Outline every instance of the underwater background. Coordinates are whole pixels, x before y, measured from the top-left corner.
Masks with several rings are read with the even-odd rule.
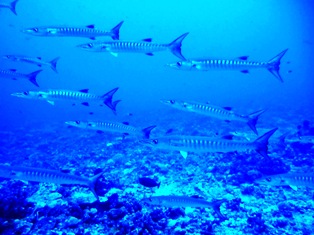
[[[313,191],[308,187],[301,187],[296,191],[288,187],[254,184],[255,180],[263,175],[284,174],[291,172],[313,174],[313,142],[281,145],[277,140],[288,131],[295,138],[302,129],[308,136],[313,137],[313,81],[314,41],[313,37],[314,5],[311,1],[301,0],[256,1],[252,0],[142,1],[132,0],[103,1],[19,0],[16,5],[17,16],[7,8],[0,8],[1,30],[0,56],[9,55],[23,55],[31,57],[40,57],[47,61],[59,57],[56,73],[47,66],[40,68],[35,65],[2,59],[0,70],[15,69],[19,72],[27,74],[39,69],[44,69],[37,77],[38,87],[24,79],[13,80],[1,77],[0,96],[0,164],[41,168],[53,170],[62,170],[75,175],[90,177],[99,172],[105,171],[95,188],[102,204],[95,204],[93,196],[86,187],[53,185],[49,183],[31,183],[9,180],[3,173],[0,190],[0,234],[106,234],[313,234],[313,214],[314,210]],[[270,159],[266,160],[256,152],[208,153],[192,153],[185,159],[174,149],[162,150],[140,144],[138,138],[107,132],[99,134],[95,130],[68,128],[65,121],[99,121],[126,122],[140,129],[156,124],[150,138],[165,136],[167,131],[182,136],[221,136],[234,132],[254,134],[245,123],[229,122],[171,108],[161,103],[162,99],[202,102],[224,107],[231,107],[235,112],[246,115],[262,109],[267,110],[260,117],[256,126],[260,135],[274,128],[278,128],[268,145]],[[170,68],[166,64],[181,61],[169,51],[157,52],[150,56],[140,53],[121,53],[116,57],[108,53],[84,51],[76,46],[91,41],[111,41],[111,37],[99,37],[95,40],[82,37],[55,37],[35,36],[21,32],[25,28],[44,26],[56,26],[81,27],[92,24],[103,30],[109,30],[123,20],[120,32],[120,41],[139,41],[145,38],[152,38],[155,43],[169,43],[184,33],[189,32],[188,36],[183,40],[181,50],[185,58],[206,58],[235,59],[241,56],[249,56],[249,60],[266,62],[288,47],[287,52],[281,60],[280,73],[283,79],[283,84],[265,69],[252,69],[247,74],[236,70],[182,71]],[[121,100],[116,109],[116,115],[105,106],[92,105],[87,106],[60,100],[53,105],[41,100],[23,99],[10,95],[17,92],[42,91],[52,89],[79,91],[85,89],[94,94],[102,95],[116,87],[120,87],[114,96],[114,100]],[[148,205],[142,202],[143,198],[161,195],[199,196],[208,201],[217,198],[227,199],[220,209],[226,218],[222,219],[213,209]],[[137,182],[141,177],[148,177],[160,182],[160,187],[148,188]]]

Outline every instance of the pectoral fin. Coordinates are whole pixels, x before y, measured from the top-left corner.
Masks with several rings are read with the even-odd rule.
[[[180,151],[180,153],[183,157],[185,160],[187,158],[188,154],[186,151]]]
[[[55,101],[50,101],[48,100],[46,101],[52,105],[56,104],[53,102]]]
[[[118,53],[110,52],[110,54],[114,56],[114,57],[118,57]]]

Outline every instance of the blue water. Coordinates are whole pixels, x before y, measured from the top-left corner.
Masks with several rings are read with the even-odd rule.
[[[0,55],[25,55],[31,57],[40,57],[48,61],[59,56],[56,73],[46,66],[42,67],[44,71],[38,75],[39,89],[25,79],[15,80],[1,78],[0,99],[0,128],[1,134],[0,163],[54,169],[71,169],[72,174],[91,176],[96,169],[105,169],[105,178],[116,186],[120,201],[132,200],[137,204],[145,194],[154,195],[151,191],[146,191],[136,182],[139,176],[151,176],[161,180],[161,186],[156,193],[199,195],[211,200],[210,192],[218,187],[208,174],[212,174],[222,182],[217,196],[231,195],[233,199],[239,198],[240,183],[253,183],[246,181],[229,182],[227,174],[231,178],[239,171],[249,171],[259,169],[253,162],[243,162],[231,167],[230,162],[237,161],[235,156],[225,154],[215,159],[206,160],[206,154],[194,154],[185,161],[178,152],[156,150],[141,145],[131,137],[122,142],[117,134],[100,135],[92,131],[66,127],[65,121],[75,120],[127,122],[139,128],[158,125],[152,132],[153,138],[163,135],[170,128],[180,135],[200,135],[227,134],[231,131],[251,133],[249,127],[242,123],[230,123],[171,108],[160,103],[160,99],[173,99],[209,103],[222,107],[228,106],[240,114],[248,114],[261,109],[267,109],[258,122],[257,127],[263,133],[267,130],[278,127],[275,139],[288,131],[294,134],[298,131],[297,126],[307,119],[313,127],[313,83],[312,72],[314,57],[314,44],[312,24],[314,20],[312,1],[283,0],[273,1],[269,0],[261,1],[246,0],[180,1],[73,1],[21,0],[16,5],[17,17],[8,9],[0,7],[0,26],[1,38]],[[264,200],[257,185],[251,196],[259,202],[248,207],[249,200],[242,199],[242,209],[232,211],[231,206],[227,208],[229,220],[217,224],[210,209],[195,210],[195,221],[182,222],[179,218],[177,225],[167,224],[164,228],[167,234],[198,234],[210,234],[204,232],[209,225],[200,225],[208,222],[215,233],[253,234],[259,233],[278,234],[314,234],[311,229],[313,204],[309,189],[304,188],[296,192],[284,187],[285,195],[280,194],[280,188],[269,188]],[[182,54],[187,58],[206,58],[235,59],[240,56],[248,56],[251,61],[267,61],[288,47],[288,51],[281,61],[280,71],[284,84],[279,81],[265,69],[253,69],[246,74],[236,71],[178,71],[164,65],[180,60],[169,51],[157,52],[153,56],[137,53],[119,53],[117,58],[108,53],[97,53],[81,50],[75,46],[92,41],[87,38],[63,37],[38,37],[22,33],[23,28],[43,26],[83,26],[93,24],[99,29],[109,30],[121,21],[125,20],[120,30],[120,41],[138,41],[144,38],[152,38],[155,43],[169,43],[186,31],[190,34],[182,42]],[[87,223],[79,216],[80,222],[74,227],[58,225],[54,228],[47,226],[41,230],[32,213],[19,217],[5,218],[0,214],[0,232],[11,234],[18,229],[18,225],[6,227],[5,222],[20,218],[19,225],[25,222],[34,224],[30,234],[45,234],[49,231],[77,232],[82,227],[95,230],[95,224],[102,224],[99,234],[115,234],[132,221],[139,228],[126,230],[120,234],[163,234],[155,222],[151,222],[154,229],[142,231],[134,213],[127,212],[129,217],[113,222],[106,218],[109,210],[93,217]],[[52,105],[44,101],[18,98],[9,95],[16,92],[55,89],[79,90],[88,88],[91,93],[101,95],[116,87],[120,87],[113,100],[123,100],[117,106],[117,116],[108,107],[74,105],[70,102],[57,101]],[[313,147],[306,146],[306,150],[281,147],[271,140],[269,146],[272,157],[285,164],[284,170],[291,168],[303,172],[313,172]],[[291,205],[299,204],[298,200],[309,200],[308,204],[300,206],[302,210],[307,210],[303,216],[290,205],[291,217],[279,213],[275,215],[270,208],[291,199]],[[1,70],[15,69],[22,73],[28,73],[41,69],[35,65],[1,59]],[[169,220],[169,208],[153,209],[142,205],[141,216],[146,218],[158,210],[165,219]],[[260,230],[247,219],[254,213],[260,213],[268,229]],[[38,184],[31,184],[24,189],[26,201],[38,188]],[[61,209],[69,212],[59,215],[60,220],[67,220],[72,215],[68,206]],[[194,189],[199,182],[205,185],[201,193]],[[216,167],[225,169],[216,174],[207,169]],[[15,193],[22,185],[14,185],[17,189],[12,190],[13,198],[19,197]],[[243,156],[253,156],[261,164],[259,154],[254,153]],[[72,197],[63,197],[63,201],[77,203]],[[296,164],[295,156],[309,160]],[[288,222],[284,226],[271,216]],[[9,187],[10,181],[3,181],[2,188]],[[110,37],[101,37],[97,40],[111,41]],[[103,193],[103,202],[111,195]],[[187,213],[181,219],[193,217]],[[131,168],[130,173],[122,173]],[[30,206],[30,211],[36,210]]]

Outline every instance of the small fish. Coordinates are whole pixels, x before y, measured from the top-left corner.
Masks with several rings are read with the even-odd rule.
[[[151,188],[155,187],[159,188],[161,183],[160,182],[158,183],[154,180],[150,178],[148,178],[142,177],[144,178],[139,178],[139,183],[144,186],[146,187],[150,187]]]
[[[170,43],[164,44],[152,43],[150,38],[148,39],[144,39],[143,41],[139,42],[116,41],[106,42],[97,42],[78,45],[77,47],[88,51],[99,52],[108,52],[115,56],[117,56],[119,52],[140,53],[145,53],[146,55],[153,56],[153,52],[164,51],[169,50],[176,56],[181,59],[186,60],[181,53],[181,47],[183,39],[189,34],[185,33]]]
[[[256,180],[255,179],[255,183],[264,185],[277,186],[281,186],[285,185],[286,186],[290,186],[292,189],[297,190],[297,187],[302,186],[310,188],[314,188],[314,173],[287,173],[285,174],[280,174],[265,176]]]
[[[29,74],[25,74],[17,72],[17,70],[13,69],[9,69],[11,70],[0,70],[0,77],[7,78],[14,80],[22,79],[26,79],[28,80],[36,86],[39,87],[39,86],[36,79],[38,74],[43,70],[38,70]]]
[[[16,5],[19,0],[15,0],[11,2],[1,2],[0,4],[0,8],[9,8],[16,16],[17,14],[16,9]]]
[[[49,61],[43,61],[41,57],[32,57],[13,55],[6,55],[2,57],[5,59],[6,59],[17,62],[23,62],[27,63],[34,64],[40,67],[43,66],[50,66],[53,71],[57,72],[56,65],[57,67],[57,63],[60,58],[61,57],[58,57],[48,62]]]
[[[220,205],[228,200],[223,199],[221,200],[214,200],[210,202],[207,201],[203,199],[193,197],[181,196],[154,196],[149,198],[144,198],[143,201],[144,202],[150,205],[156,206],[167,207],[180,207],[207,208],[213,208],[220,218],[225,219],[225,217],[220,211]]]
[[[94,25],[88,25],[85,27],[60,27],[56,26],[44,27],[37,27],[29,28],[22,30],[22,32],[36,36],[57,37],[86,37],[95,40],[96,37],[105,36],[109,36],[114,40],[119,40],[119,31],[124,21],[121,21],[121,22],[109,31],[104,31],[96,29]]]
[[[142,140],[139,142],[148,145],[154,148],[169,150],[180,151],[181,155],[185,158],[187,157],[187,152],[199,152],[197,153],[218,152],[222,153],[231,152],[239,152],[244,151],[253,150],[265,157],[268,157],[267,153],[268,147],[268,140],[274,133],[278,128],[276,128],[269,131],[263,135],[259,137],[254,141],[250,142],[236,141],[225,139],[220,139],[208,137],[200,136],[166,136],[155,139]]]
[[[166,65],[170,67],[181,70],[202,71],[207,71],[215,69],[228,70],[239,70],[243,73],[249,73],[249,69],[260,68],[265,68],[271,73],[279,80],[283,83],[283,80],[279,72],[281,60],[283,56],[284,56],[288,49],[286,49],[277,55],[273,58],[266,62],[258,62],[248,61],[248,56],[244,56],[240,57],[236,60],[222,59],[205,59],[199,60],[195,59],[195,60],[192,59],[169,64]]]
[[[63,185],[80,185],[89,187],[92,192],[98,201],[99,198],[95,191],[95,184],[99,177],[101,177],[104,173],[104,171],[90,178],[68,174],[57,171],[38,168],[25,167],[0,165],[0,177],[28,181],[52,183]]]
[[[259,134],[258,133],[256,129],[256,124],[260,115],[266,111],[264,110],[260,110],[256,112],[252,113],[248,115],[241,115],[236,113],[232,111],[232,108],[228,107],[224,107],[224,108],[208,104],[195,102],[186,101],[170,100],[161,100],[161,103],[166,104],[172,107],[180,110],[192,112],[211,117],[227,121],[234,121],[245,122],[253,131],[257,136]]]
[[[127,135],[131,134],[140,136],[148,139],[150,135],[150,132],[157,126],[150,126],[141,130],[134,127],[127,124],[129,123],[124,123],[104,122],[94,122],[86,121],[88,122],[80,121],[66,121],[68,122],[64,122],[68,125],[73,126],[84,129],[91,129],[104,132],[111,132],[122,133],[126,135]]]
[[[10,94],[13,96],[29,99],[34,99],[45,100],[49,103],[53,105],[55,100],[69,100],[82,102],[81,104],[85,106],[89,106],[88,102],[92,101],[93,102],[101,101],[107,106],[116,114],[116,105],[121,101],[119,100],[113,102],[112,100],[114,93],[120,88],[115,88],[105,94],[100,96],[98,95],[88,93],[88,89],[84,89],[79,91],[61,90],[36,91],[28,91]]]

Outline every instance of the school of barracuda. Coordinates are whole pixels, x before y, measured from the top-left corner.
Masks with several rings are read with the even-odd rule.
[[[184,158],[189,158],[188,153],[213,153],[246,152],[258,152],[261,158],[270,158],[267,153],[268,149],[268,140],[278,129],[271,127],[259,135],[257,126],[259,117],[268,110],[264,109],[250,114],[239,114],[230,107],[220,107],[213,104],[208,104],[201,100],[196,101],[174,100],[161,100],[162,103],[172,108],[181,110],[183,115],[189,111],[205,117],[219,119],[228,122],[242,122],[247,124],[251,129],[253,133],[244,133],[239,130],[234,130],[227,138],[223,136],[219,137],[190,136],[180,135],[170,133],[159,136],[150,137],[151,131],[158,127],[154,125],[147,127],[134,127],[126,123],[119,123],[109,120],[68,120],[66,124],[77,128],[88,129],[103,133],[110,132],[122,133],[124,137],[131,138],[136,142],[148,146],[150,150],[159,149],[166,151],[180,152]],[[235,59],[224,58],[216,59],[209,58],[200,60],[190,58],[182,53],[181,49],[183,41],[190,34],[186,32],[179,36],[173,34],[173,40],[161,43],[153,42],[151,38],[147,38],[140,41],[121,41],[119,32],[122,25],[127,28],[127,21],[123,20],[110,30],[101,30],[92,25],[84,27],[77,27],[73,26],[63,27],[53,25],[48,27],[35,26],[25,29],[20,32],[34,36],[47,37],[81,37],[93,40],[106,36],[109,40],[93,41],[84,44],[76,45],[77,49],[92,52],[109,53],[116,57],[120,53],[142,53],[152,57],[156,52],[168,51],[181,60],[174,63],[164,63],[167,67],[185,71],[234,70],[246,73],[251,69],[266,69],[280,82],[284,81],[280,73],[281,60],[289,49],[278,48],[279,54],[267,61],[249,61],[246,55]],[[117,106],[121,101],[113,98],[119,88],[112,88],[106,87],[103,95],[89,93],[88,89],[80,90],[60,90],[56,89],[25,91],[17,91],[11,95],[20,98],[46,101],[53,105],[57,102],[69,100],[80,105],[89,106],[91,102],[101,105],[106,105],[115,115],[120,112]],[[100,173],[91,178],[76,176],[51,170],[18,166],[0,165],[0,177],[39,182],[48,182],[59,184],[87,186],[92,192],[98,201],[98,196],[94,190],[95,181],[106,172]],[[224,200],[210,202],[185,195],[164,195],[144,199],[145,203],[168,207],[214,207],[220,217],[224,217],[217,209]],[[259,184],[301,186],[313,187],[314,176],[295,173],[281,175],[267,176],[255,181]],[[60,57],[56,56],[52,61],[44,60],[40,57],[30,57],[26,55],[3,55],[1,58],[12,61],[50,67],[53,71],[57,72],[57,67]],[[36,77],[45,72],[41,69],[29,74],[18,72],[14,69],[0,68],[0,77],[15,80],[28,80],[37,87],[41,87]],[[17,15],[15,8],[18,0],[8,4],[0,4],[0,8],[7,8]],[[313,143],[313,137],[302,138],[298,141],[307,141]],[[287,139],[285,134],[281,139],[282,143],[296,140]]]

